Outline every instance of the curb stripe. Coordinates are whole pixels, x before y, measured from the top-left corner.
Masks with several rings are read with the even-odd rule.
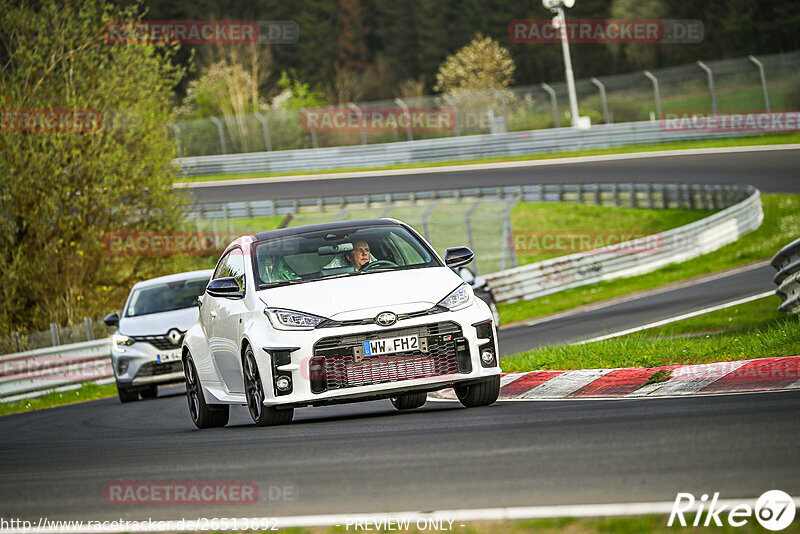
[[[692,394],[696,393],[713,382],[735,371],[746,364],[748,360],[732,362],[718,362],[709,364],[677,366],[672,371],[670,378],[665,382],[648,385],[627,396],[634,397],[656,393],[660,395]]]
[[[613,369],[590,369],[588,370],[581,370],[571,371],[560,374],[528,391],[520,396],[520,398],[541,398],[554,397],[558,398],[565,397],[598,379],[602,376],[611,372]]]
[[[528,373],[524,373],[521,377],[517,376],[515,380],[502,387],[501,386],[500,398],[514,398],[521,394],[529,391],[535,387],[552,379],[566,372],[567,371],[535,371]]]
[[[659,368],[645,368],[639,367],[633,368],[617,369],[603,376],[569,395],[571,397],[617,397],[629,395],[634,392],[644,384]]]
[[[800,357],[792,358],[769,358],[750,361],[738,369],[703,388],[700,392],[704,393],[708,392],[717,393],[747,390],[765,390],[789,387],[800,378]]]

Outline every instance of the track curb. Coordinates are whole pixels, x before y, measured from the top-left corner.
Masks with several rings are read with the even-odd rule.
[[[774,357],[704,364],[675,365],[649,368],[639,367],[607,369],[561,370],[545,370],[502,374],[499,400],[523,400],[581,398],[630,398],[772,391],[791,389],[800,389],[800,356]],[[443,400],[457,400],[455,393],[451,388],[431,394],[431,398]],[[668,376],[662,381],[648,382],[660,371]]]

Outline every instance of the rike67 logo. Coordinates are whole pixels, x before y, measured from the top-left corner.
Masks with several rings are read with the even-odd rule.
[[[795,518],[796,509],[794,500],[791,496],[780,490],[771,490],[762,494],[757,500],[754,507],[746,503],[719,500],[719,492],[715,493],[709,502],[708,494],[703,494],[698,501],[691,493],[678,493],[667,524],[670,528],[675,522],[684,527],[688,525],[708,527],[710,526],[723,527],[723,521],[734,527],[743,527],[754,517],[759,524],[764,528],[771,531],[779,531],[788,527]],[[691,513],[696,510],[692,523],[688,523],[686,518],[691,518]]]

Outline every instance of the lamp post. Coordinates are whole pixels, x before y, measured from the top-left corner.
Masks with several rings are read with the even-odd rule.
[[[559,30],[564,58],[567,84],[570,104],[571,119],[571,123],[573,127],[587,128],[586,120],[582,121],[579,115],[573,71],[571,61],[564,9],[573,7],[575,0],[542,0],[543,6],[556,15],[553,20],[553,24],[554,28]]]

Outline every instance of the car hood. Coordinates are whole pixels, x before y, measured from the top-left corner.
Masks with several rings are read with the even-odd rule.
[[[383,311],[405,313],[429,309],[464,282],[451,269],[444,267],[435,267],[393,271],[368,273],[361,275],[317,281],[262,290],[259,295],[264,303],[273,308],[284,308],[309,313],[336,320],[360,319],[374,316]]]
[[[197,322],[199,315],[198,307],[185,308],[163,312],[130,317],[125,317],[121,318],[118,331],[122,334],[132,336],[165,334],[171,329],[176,328],[182,332],[184,332]]]

